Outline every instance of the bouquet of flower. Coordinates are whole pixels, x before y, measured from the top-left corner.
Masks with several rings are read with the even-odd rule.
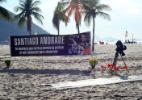
[[[92,69],[94,69],[96,65],[97,65],[99,60],[96,58],[90,58],[89,61],[89,63]]]
[[[120,68],[120,66],[114,66],[113,64],[109,63],[106,65],[101,64],[100,66],[102,75],[103,73],[104,75],[104,71],[106,71],[108,75],[112,75],[112,73],[116,73],[119,72]],[[128,70],[128,66],[126,65],[124,65],[123,68],[126,69],[126,73]]]

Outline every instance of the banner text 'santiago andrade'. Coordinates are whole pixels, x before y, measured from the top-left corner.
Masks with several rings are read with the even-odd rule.
[[[11,48],[11,56],[48,56],[48,55],[52,56],[59,55],[89,55],[90,53],[90,32],[85,32],[83,33],[71,35],[41,35],[23,36],[11,36],[10,40],[11,44],[10,46]]]

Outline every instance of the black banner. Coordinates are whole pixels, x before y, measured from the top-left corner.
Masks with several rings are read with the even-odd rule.
[[[49,56],[62,55],[89,55],[90,53],[90,32],[85,32],[83,33],[71,35],[40,35],[22,36],[11,36],[10,40],[11,56],[46,56],[51,55]]]

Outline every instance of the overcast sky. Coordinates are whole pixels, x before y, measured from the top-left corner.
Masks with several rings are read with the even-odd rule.
[[[128,37],[131,38],[133,33],[135,39],[141,39],[142,37],[142,0],[101,0],[101,2],[99,3],[109,4],[109,5],[112,9],[112,11],[106,13],[110,14],[111,18],[111,21],[108,21],[103,19],[99,17],[96,18],[96,32],[95,30],[96,35],[102,38],[105,37],[112,37],[123,40],[125,39],[125,34],[127,29],[128,33]],[[42,15],[44,16],[44,20],[43,21],[44,25],[42,25],[38,23],[34,20],[34,22],[45,30],[52,34],[57,34],[57,32],[52,23],[52,19],[55,7],[56,7],[57,3],[60,0],[40,0],[41,2],[42,3],[38,6],[40,7],[42,11]],[[60,28],[60,34],[73,34],[77,33],[77,32],[74,19],[72,17],[67,27],[66,28],[64,23],[61,23]],[[19,5],[19,0],[7,0],[7,2],[3,2],[1,5],[12,12],[15,13],[14,11],[14,7],[18,5]],[[80,29],[81,32],[90,31],[92,32],[92,22],[90,27],[88,27],[84,24],[83,20],[84,16],[82,16],[82,21]]]

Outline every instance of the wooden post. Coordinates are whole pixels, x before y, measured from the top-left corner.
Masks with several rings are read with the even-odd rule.
[[[116,66],[119,54],[118,56],[118,52],[116,52],[115,55],[113,63],[114,66]]]
[[[113,66],[116,66],[119,54],[120,53],[116,52],[115,55],[113,63]],[[113,68],[110,69],[110,74],[113,75],[114,73],[115,72],[111,69]]]

